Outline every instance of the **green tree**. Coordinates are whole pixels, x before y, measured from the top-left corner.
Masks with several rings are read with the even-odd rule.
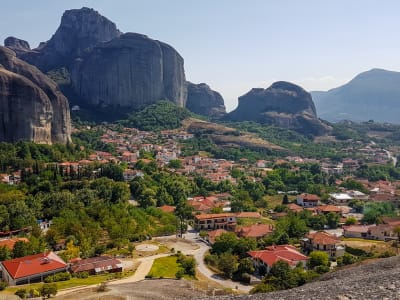
[[[310,269],[313,269],[318,266],[329,266],[329,256],[326,252],[320,251],[312,251],[309,256],[309,259],[308,264]]]
[[[222,271],[225,277],[230,278],[232,278],[233,273],[237,271],[238,265],[237,261],[237,257],[228,252],[224,252],[219,256],[218,263],[218,269]]]
[[[43,298],[49,298],[56,295],[58,291],[57,284],[53,283],[45,283],[41,286],[40,290],[40,294],[41,294]]]
[[[329,228],[333,229],[337,228],[340,220],[340,218],[339,214],[333,212],[329,212],[326,216],[327,223],[329,227]]]
[[[22,257],[29,255],[29,243],[22,241],[17,241],[14,245],[12,253],[13,258],[17,258]]]

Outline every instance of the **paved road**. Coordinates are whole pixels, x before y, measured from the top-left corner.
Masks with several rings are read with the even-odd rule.
[[[206,243],[202,241],[194,231],[190,231],[184,235],[185,239],[189,240],[199,245],[199,249],[194,252],[194,256],[196,260],[197,264],[197,270],[209,279],[225,287],[233,289],[237,289],[238,291],[248,293],[252,288],[252,286],[246,285],[241,284],[241,283],[230,280],[224,279],[218,276],[207,267],[204,262],[204,255],[210,248]]]

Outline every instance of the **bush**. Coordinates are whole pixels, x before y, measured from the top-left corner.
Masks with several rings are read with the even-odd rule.
[[[0,281],[0,291],[2,291],[8,286],[7,282],[3,281]]]
[[[179,280],[183,278],[184,273],[183,269],[179,269],[176,273],[175,275],[176,279],[177,279]]]
[[[23,299],[25,299],[27,295],[27,293],[26,289],[18,289],[14,294]]]
[[[89,277],[89,273],[87,272],[79,272],[78,274],[77,272],[74,276],[77,278],[87,278]]]
[[[317,273],[321,274],[329,272],[330,268],[328,266],[320,265],[314,268],[314,269]]]
[[[205,263],[211,266],[217,266],[218,262],[218,257],[217,255],[213,255],[209,254],[204,257],[204,259]]]
[[[373,254],[365,251],[361,249],[357,248],[353,248],[353,247],[346,246],[346,252],[347,252],[353,255],[361,257],[369,257],[373,256]]]
[[[46,277],[44,281],[45,283],[49,283],[61,281],[66,281],[71,279],[71,274],[67,272],[63,272],[61,273],[57,273],[57,274]]]

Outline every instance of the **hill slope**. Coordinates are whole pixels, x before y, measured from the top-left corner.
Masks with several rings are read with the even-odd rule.
[[[355,121],[365,121],[372,120],[380,122],[400,123],[400,72],[396,72],[379,69],[372,69],[372,70],[359,74],[347,84],[330,90],[326,92],[317,91],[311,92],[320,118],[335,122],[345,119]]]

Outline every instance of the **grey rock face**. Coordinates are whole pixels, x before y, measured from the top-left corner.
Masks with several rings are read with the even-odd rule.
[[[186,107],[191,111],[197,114],[208,116],[212,118],[220,118],[226,114],[226,109],[224,104],[224,100],[221,95],[217,92],[212,90],[207,84],[203,83],[198,84],[194,84],[190,82],[187,82],[187,87],[188,93]]]
[[[182,57],[170,46],[151,39],[144,35],[133,33],[126,33],[108,42],[98,45],[90,52],[81,59],[77,59],[72,69],[71,78],[73,87],[77,94],[86,102],[93,106],[106,106],[140,108],[164,99],[174,102],[180,106],[184,106],[186,102],[186,95],[185,78]]]
[[[31,50],[28,42],[17,38],[15,37],[9,37],[4,40],[4,45],[9,48],[11,49],[19,55]]]
[[[257,88],[253,89],[243,96],[239,97],[239,104],[237,108],[226,116],[226,119],[234,121],[253,121],[268,125],[272,125],[297,131],[303,134],[318,135],[326,133],[331,128],[318,120],[315,107],[311,95],[300,87],[291,83],[282,81],[276,82],[267,89]]]
[[[17,58],[15,52],[5,47],[0,47],[1,82],[0,87],[0,140],[12,142],[19,140],[28,140],[40,143],[65,143],[70,141],[71,125],[68,101],[62,94],[55,83],[42,73],[35,67]]]
[[[114,23],[101,15],[95,10],[88,8],[66,10],[62,17],[60,25],[56,32],[49,41],[43,43],[37,48],[31,51],[21,54],[22,59],[36,66],[43,71],[46,71],[68,65],[77,57],[82,56],[85,52],[90,51],[93,47],[99,43],[109,41],[121,34]]]

